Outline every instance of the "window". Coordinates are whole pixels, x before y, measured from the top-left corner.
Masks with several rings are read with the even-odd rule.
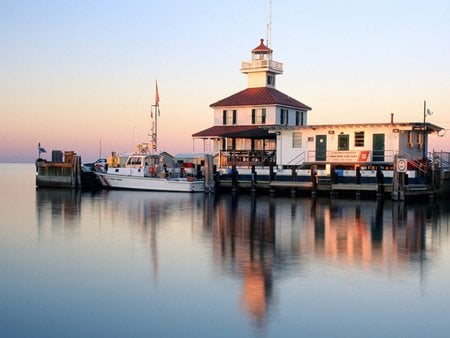
[[[304,125],[304,112],[302,111],[296,111],[296,116],[295,116],[296,118],[295,125],[299,126],[300,125]]]
[[[345,151],[349,150],[349,135],[348,135],[340,134],[342,135],[338,135],[338,150],[341,151]]]
[[[287,125],[288,123],[289,116],[288,114],[288,110],[286,109],[281,109],[280,114],[280,124],[282,124]]]
[[[229,138],[227,138],[226,141],[226,150],[228,151],[235,150],[235,139]]]
[[[223,110],[223,125],[227,125],[236,124],[237,112],[236,110],[231,111]]]
[[[293,132],[292,135],[292,147],[295,148],[301,148],[302,146],[302,133],[300,132]]]
[[[273,86],[275,82],[275,77],[272,75],[268,74],[267,77],[267,83],[268,85],[272,85]]]
[[[266,109],[264,108],[260,109],[252,109],[252,124],[265,124],[266,122]]]
[[[296,110],[295,113],[295,125],[298,126],[303,126],[305,123],[303,119],[304,117],[304,112],[299,110]]]
[[[358,131],[360,132],[355,132],[355,139],[354,143],[355,147],[364,147],[364,131]]]

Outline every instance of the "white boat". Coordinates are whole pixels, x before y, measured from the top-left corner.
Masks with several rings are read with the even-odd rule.
[[[159,155],[151,154],[134,154],[129,156],[124,166],[118,167],[108,167],[104,172],[96,172],[102,185],[107,188],[140,190],[159,191],[182,192],[204,192],[204,178],[197,178],[194,172],[194,168],[188,163],[178,166],[168,168],[161,163]]]
[[[158,191],[181,192],[202,192],[206,189],[203,177],[199,178],[191,163],[184,163],[167,166],[164,162],[164,156],[157,154],[157,119],[160,113],[159,108],[159,96],[157,82],[156,84],[155,101],[151,115],[153,119],[153,126],[151,134],[151,147],[148,143],[139,144],[136,152],[127,157],[125,164],[121,165],[118,157],[113,153],[109,160],[112,165],[108,165],[103,168],[96,168],[96,173],[102,185],[108,188]]]

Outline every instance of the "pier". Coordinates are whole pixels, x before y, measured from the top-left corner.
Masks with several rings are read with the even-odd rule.
[[[72,151],[67,151],[63,152],[57,150],[52,152],[52,161],[44,160],[40,158],[36,161],[36,187],[48,187],[71,188],[82,188],[81,169],[81,158]]]
[[[294,167],[288,168],[278,168],[274,165],[267,167],[233,167],[226,169],[220,169],[218,173],[218,190],[232,191],[236,193],[240,192],[280,194],[308,194],[314,197],[318,195],[333,197],[346,196],[380,198],[390,198],[394,200],[404,200],[409,198],[424,197],[432,198],[450,194],[450,169],[448,158],[450,154],[440,152],[438,157],[435,153],[432,158],[432,165],[426,171],[418,170],[411,170],[399,171],[395,164],[385,165],[383,170],[379,167],[368,169],[362,169],[358,165],[352,170],[336,170],[337,166],[312,164],[298,168]]]

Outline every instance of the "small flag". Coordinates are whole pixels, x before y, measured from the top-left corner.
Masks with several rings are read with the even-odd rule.
[[[160,100],[159,96],[158,85],[156,80],[156,86],[155,101],[155,105],[159,105],[159,100]]]
[[[38,151],[41,153],[46,153],[46,149],[42,147],[41,146],[39,142],[38,144]]]

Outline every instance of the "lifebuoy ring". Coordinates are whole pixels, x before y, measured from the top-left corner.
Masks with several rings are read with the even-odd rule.
[[[149,173],[152,177],[154,175],[155,171],[154,167],[152,166],[150,166],[149,169]]]

